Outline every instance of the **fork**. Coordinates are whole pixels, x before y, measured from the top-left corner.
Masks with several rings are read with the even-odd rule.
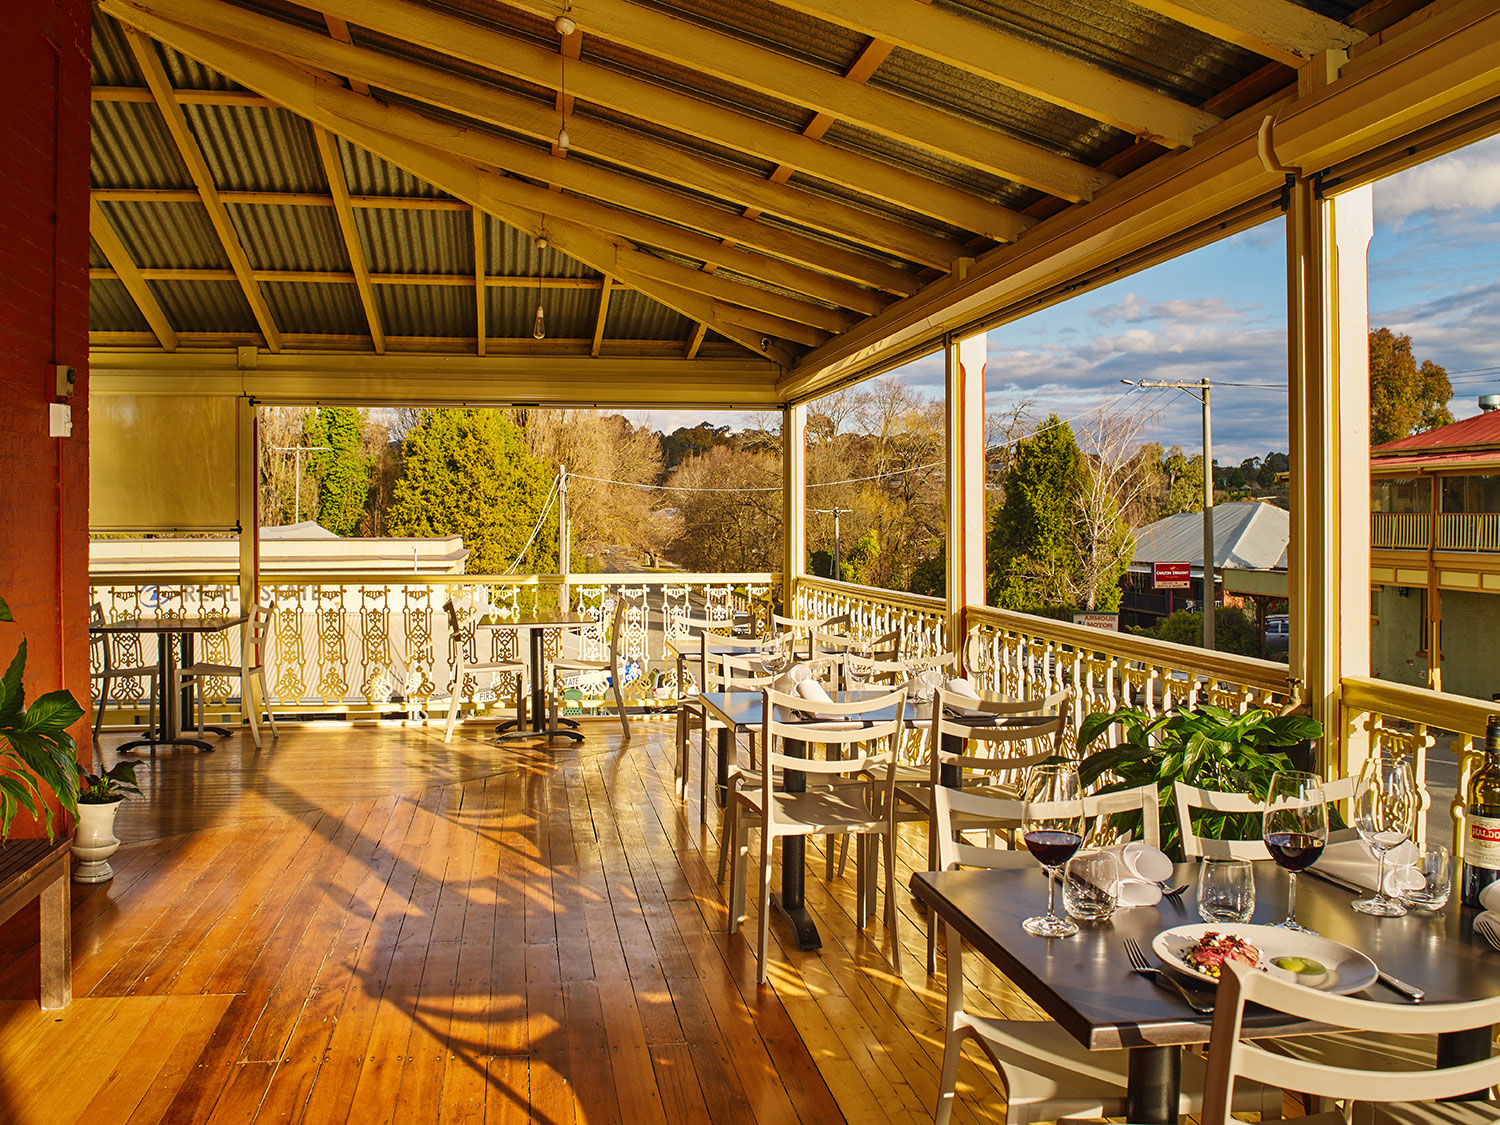
[[[1166,881],[1158,881],[1157,885],[1162,892],[1163,898],[1170,899],[1176,899],[1184,893],[1189,888],[1189,884],[1183,884],[1175,888],[1169,889],[1167,885]]]
[[[1159,986],[1174,991],[1191,1009],[1200,1014],[1211,1014],[1214,1010],[1212,1003],[1205,1003],[1190,994],[1184,986],[1173,977],[1150,964],[1143,949],[1135,939],[1128,937],[1123,941],[1132,972],[1145,976]]]

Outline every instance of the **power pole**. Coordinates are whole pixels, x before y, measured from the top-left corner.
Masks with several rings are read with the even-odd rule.
[[[841,581],[840,525],[840,515],[845,514],[852,514],[853,510],[841,508],[836,505],[833,509],[814,509],[808,510],[814,514],[832,514],[834,521],[833,555],[832,576],[834,580]]]
[[[1143,388],[1164,388],[1180,390],[1200,400],[1202,407],[1203,454],[1204,470],[1203,545],[1202,581],[1203,585],[1203,647],[1212,651],[1215,647],[1215,586],[1213,511],[1213,466],[1211,440],[1210,399],[1211,381],[1206,378],[1195,382],[1121,380],[1122,384]]]
[[[558,472],[559,552],[559,572],[566,574],[570,569],[571,545],[567,509],[567,471],[565,466],[560,465]]]
[[[294,473],[295,479],[294,490],[295,522],[300,522],[301,516],[300,499],[301,467],[301,456],[303,452],[332,451],[332,447],[319,446],[313,447],[297,445],[283,447],[275,446],[271,447],[274,451],[294,453]]]

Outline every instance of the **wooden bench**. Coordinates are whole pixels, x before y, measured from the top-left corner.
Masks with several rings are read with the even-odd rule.
[[[45,1010],[59,1009],[68,1005],[72,999],[71,964],[70,876],[71,871],[70,838],[53,843],[40,839],[10,840],[0,846],[0,925],[35,898],[39,900],[40,912],[41,1008]]]

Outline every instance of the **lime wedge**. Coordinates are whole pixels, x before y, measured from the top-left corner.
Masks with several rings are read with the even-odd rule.
[[[1281,969],[1299,975],[1317,976],[1325,974],[1328,970],[1322,964],[1311,959],[1293,955],[1276,957],[1272,959],[1272,964]]]

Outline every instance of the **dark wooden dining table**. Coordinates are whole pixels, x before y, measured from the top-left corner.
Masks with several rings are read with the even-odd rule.
[[[910,881],[913,893],[1077,1040],[1090,1050],[1128,1049],[1127,1120],[1144,1124],[1176,1122],[1182,1046],[1208,1042],[1213,1016],[1197,1014],[1171,992],[1130,971],[1123,940],[1133,936],[1148,952],[1155,934],[1174,926],[1200,922],[1195,903],[1196,865],[1178,865],[1173,883],[1188,882],[1191,888],[1174,901],[1117,911],[1107,923],[1083,924],[1078,934],[1064,939],[1037,938],[1022,931],[1021,920],[1045,910],[1048,895],[1047,876],[1039,864],[1013,869],[916,872]],[[1408,983],[1426,991],[1427,1004],[1500,996],[1500,952],[1472,932],[1476,912],[1453,901],[1444,912],[1378,919],[1350,909],[1355,893],[1305,873],[1298,883],[1297,919],[1323,936],[1358,949]],[[1285,917],[1287,877],[1268,861],[1255,863],[1256,901],[1253,923],[1275,924]],[[1439,1038],[1438,1066],[1489,1057],[1490,1029]],[[1252,1007],[1243,1023],[1253,1037],[1281,1037],[1323,1030],[1321,1026]],[[1359,996],[1387,1003],[1412,1002],[1380,982]]]
[[[724,805],[735,735],[761,726],[764,695],[760,690],[703,693],[699,698],[720,725],[717,734],[716,786],[720,805]],[[805,837],[793,835],[782,837],[782,873],[780,894],[772,896],[773,905],[791,929],[799,950],[814,950],[822,947],[816,924],[805,907]],[[930,704],[908,700],[904,719],[909,726],[930,726]],[[782,786],[788,791],[797,791],[806,779],[799,771],[786,771]],[[1012,725],[1049,722],[1046,717],[1007,716],[999,720]],[[806,756],[805,744],[788,740],[784,749],[790,756]],[[890,711],[873,710],[866,716],[873,720],[889,719]],[[886,694],[895,688],[875,686],[862,694]],[[944,784],[956,785],[960,779],[945,772]],[[843,701],[850,693],[836,691],[831,698]]]
[[[576,629],[597,624],[594,618],[571,612],[545,612],[507,620],[500,620],[484,624],[479,627],[494,629],[513,629],[525,632],[529,639],[529,667],[531,697],[529,722],[523,726],[519,720],[506,720],[496,727],[497,740],[546,738],[549,742],[558,735],[581,743],[584,738],[577,721],[569,718],[559,718],[559,727],[549,725],[545,696],[543,649],[543,637],[548,630]]]
[[[90,633],[95,635],[156,634],[158,642],[158,729],[146,732],[145,737],[128,741],[116,748],[121,752],[139,747],[185,747],[211,753],[215,747],[201,739],[182,736],[181,717],[192,712],[194,687],[185,683],[180,694],[172,691],[172,673],[178,667],[177,652],[172,642],[174,636],[180,637],[182,667],[193,663],[193,639],[195,635],[218,632],[249,622],[248,613],[139,617],[90,624]],[[229,737],[230,731],[221,727],[207,727],[221,737]]]

